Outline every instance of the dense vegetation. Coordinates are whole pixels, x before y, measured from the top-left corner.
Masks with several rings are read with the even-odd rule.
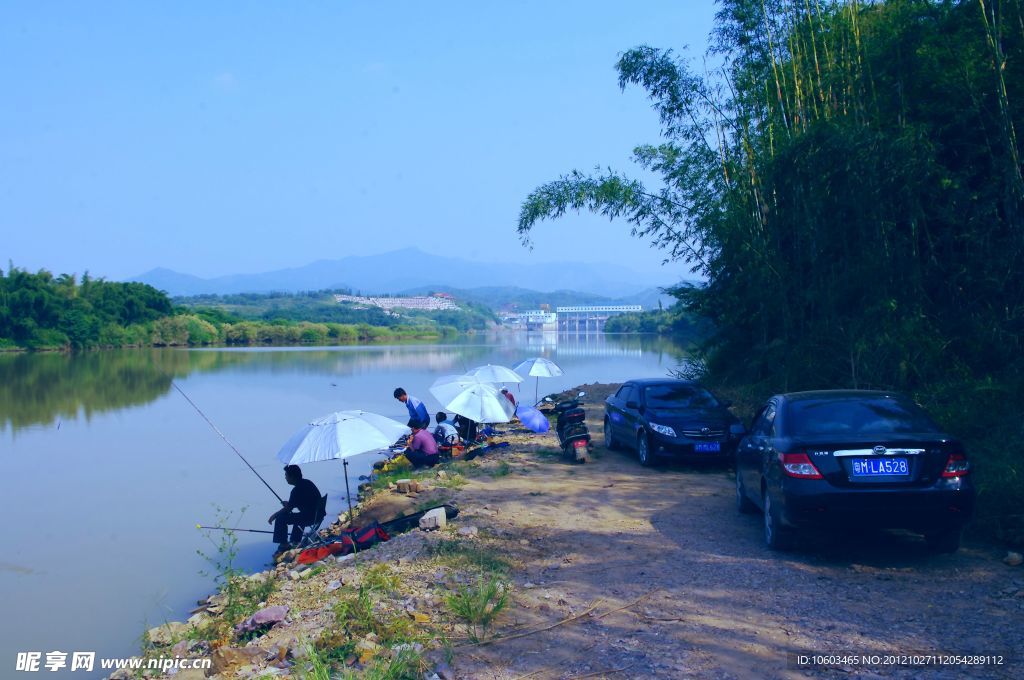
[[[215,295],[204,295],[176,298],[175,302],[189,309],[219,310],[240,319],[276,322],[281,321],[303,321],[354,325],[363,324],[389,328],[408,327],[446,329],[457,331],[484,330],[494,321],[493,313],[484,305],[460,302],[459,310],[426,311],[416,310],[402,310],[397,314],[388,314],[381,308],[336,302],[333,296],[335,292],[351,294],[347,291],[317,291],[297,294],[286,293]]]
[[[663,180],[653,189],[618,172],[572,173],[538,188],[524,202],[518,227],[525,240],[538,221],[583,208],[630,222],[634,230],[707,278],[707,286],[675,291],[688,309],[707,317],[716,331],[704,348],[705,378],[721,389],[748,395],[751,403],[777,391],[844,386],[903,390],[912,393],[971,448],[980,484],[980,526],[1016,542],[1024,540],[1020,414],[1024,405],[1024,275],[1024,186],[1017,129],[1023,122],[1024,19],[1020,0],[891,0],[885,1],[721,0],[709,63],[722,65],[715,73],[701,74],[670,51],[645,46],[626,51],[617,64],[620,86],[639,85],[647,92],[662,122],[662,143],[636,148],[635,162]]]
[[[167,296],[148,285],[139,283],[114,283],[93,279],[86,273],[79,283],[73,275],[54,276],[46,270],[33,274],[11,266],[6,274],[0,269],[0,346],[17,346],[31,348],[54,347],[87,347],[101,345],[143,344],[146,325],[171,314],[173,306]]]
[[[80,349],[116,347],[281,344],[341,344],[431,338],[453,335],[460,330],[458,324],[470,327],[482,313],[478,311],[466,318],[437,312],[437,317],[387,317],[386,323],[373,324],[369,321],[345,323],[300,321],[302,306],[296,307],[293,314],[271,314],[266,318],[248,320],[219,308],[177,308],[165,294],[146,284],[109,282],[84,275],[80,282],[72,275],[54,276],[46,270],[32,273],[11,266],[6,274],[0,269],[0,349]]]
[[[677,303],[666,309],[651,310],[635,313],[625,313],[609,318],[604,328],[605,333],[654,333],[671,336],[680,342],[693,343],[706,336],[710,331],[709,324],[701,317],[691,312],[681,303]]]

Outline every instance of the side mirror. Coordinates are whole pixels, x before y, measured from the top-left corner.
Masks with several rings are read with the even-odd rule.
[[[635,410],[639,408],[638,402],[634,401],[627,401],[626,404],[626,408]]]

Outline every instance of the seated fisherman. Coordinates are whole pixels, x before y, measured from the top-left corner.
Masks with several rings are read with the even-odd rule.
[[[429,425],[430,418],[425,406],[422,401],[415,397],[407,394],[403,388],[399,387],[394,390],[393,394],[394,398],[405,404],[409,414],[409,419],[407,425],[411,428],[415,422],[419,422],[422,429]]]
[[[454,424],[461,439],[465,442],[475,442],[477,435],[477,423],[461,415],[457,414],[455,419]]]
[[[288,499],[280,510],[270,516],[267,523],[274,523],[273,539],[278,545],[278,553],[288,550],[300,541],[303,528],[316,522],[322,495],[313,482],[303,478],[301,468],[296,465],[287,465],[284,469],[286,482],[294,487]],[[290,543],[288,539],[288,525],[292,525]]]
[[[437,424],[433,432],[435,440],[440,446],[450,446],[458,442],[459,438],[458,432],[454,426],[448,421],[446,413],[442,411],[437,413],[435,417]]]
[[[433,437],[419,422],[411,426],[413,434],[408,448],[404,451],[404,455],[414,467],[432,467],[439,462],[438,446]]]

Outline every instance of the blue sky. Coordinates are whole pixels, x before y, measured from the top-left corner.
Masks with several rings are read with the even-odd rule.
[[[520,203],[530,189],[567,171],[603,165],[629,169],[629,152],[638,143],[657,141],[658,122],[640,89],[618,90],[614,65],[619,53],[640,43],[673,48],[701,60],[715,8],[711,0],[688,2],[298,2],[292,3],[134,2],[10,2],[0,4],[0,201],[0,264],[123,278],[160,266],[201,276],[264,271],[353,255],[381,253],[404,247],[510,263],[551,260],[614,261],[640,270],[660,266],[662,254],[628,235],[628,226],[588,215],[539,226],[532,253],[520,246],[514,229]],[[666,268],[668,282],[686,273],[681,263]]]

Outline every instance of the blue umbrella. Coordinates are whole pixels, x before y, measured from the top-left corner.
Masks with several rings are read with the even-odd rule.
[[[516,409],[516,414],[522,424],[534,433],[542,433],[548,431],[550,427],[550,423],[547,417],[537,409],[533,407],[523,404],[519,404]]]

